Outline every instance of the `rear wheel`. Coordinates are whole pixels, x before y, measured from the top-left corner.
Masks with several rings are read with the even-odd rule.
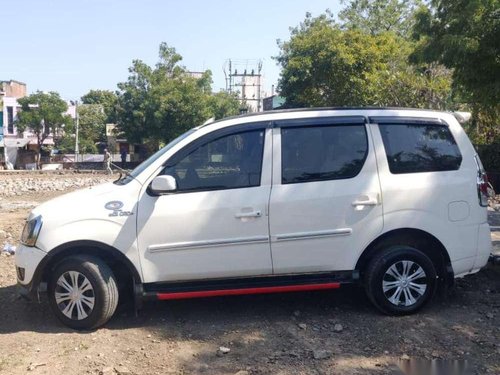
[[[433,262],[422,252],[415,248],[407,246],[394,246],[382,250],[371,261],[366,272],[366,291],[373,304],[381,311],[387,314],[396,315],[410,314],[415,312],[427,303],[434,294],[437,285],[436,281],[437,275]]]
[[[74,329],[94,329],[104,324],[111,318],[117,307],[119,295],[116,280],[109,266],[99,258],[81,255],[68,258],[59,265],[52,274],[49,283],[49,303],[56,316],[66,325]]]

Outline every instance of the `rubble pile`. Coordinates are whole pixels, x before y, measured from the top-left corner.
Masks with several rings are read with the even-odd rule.
[[[110,181],[110,176],[96,174],[82,175],[52,175],[48,174],[44,175],[30,177],[24,176],[14,176],[12,175],[0,177],[0,197],[6,197],[19,196],[34,193],[40,193],[54,191],[63,191],[92,186]]]

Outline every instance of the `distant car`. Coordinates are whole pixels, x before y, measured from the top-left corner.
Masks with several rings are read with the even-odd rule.
[[[439,285],[477,271],[486,264],[491,251],[490,230],[487,221],[487,180],[479,158],[454,114],[425,110],[360,108],[277,111],[231,118],[194,128],[173,141],[120,180],[68,194],[40,205],[29,215],[16,256],[17,281],[28,296],[47,291],[52,310],[64,324],[76,329],[92,329],[105,323],[112,317],[120,298],[131,294],[137,303],[145,299],[164,300],[214,296],[333,289],[348,283],[361,283],[373,304],[384,313],[397,315],[415,312],[431,298]]]

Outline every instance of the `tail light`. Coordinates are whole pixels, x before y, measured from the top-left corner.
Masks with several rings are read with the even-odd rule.
[[[479,202],[480,206],[487,207],[488,205],[488,177],[480,160],[478,156],[479,155],[475,155],[475,160],[478,168],[477,185]]]

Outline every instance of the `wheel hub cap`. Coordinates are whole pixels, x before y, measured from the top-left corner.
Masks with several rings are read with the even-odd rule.
[[[398,261],[390,266],[386,271],[383,277],[382,286],[384,294],[391,303],[398,306],[411,306],[421,299],[427,288],[427,281],[426,274],[422,267],[415,262],[407,260]]]
[[[94,308],[95,300],[94,290],[91,283],[82,273],[75,271],[67,271],[60,276],[57,281],[54,296],[57,306],[64,315],[70,319],[75,320],[82,320],[88,317]]]

